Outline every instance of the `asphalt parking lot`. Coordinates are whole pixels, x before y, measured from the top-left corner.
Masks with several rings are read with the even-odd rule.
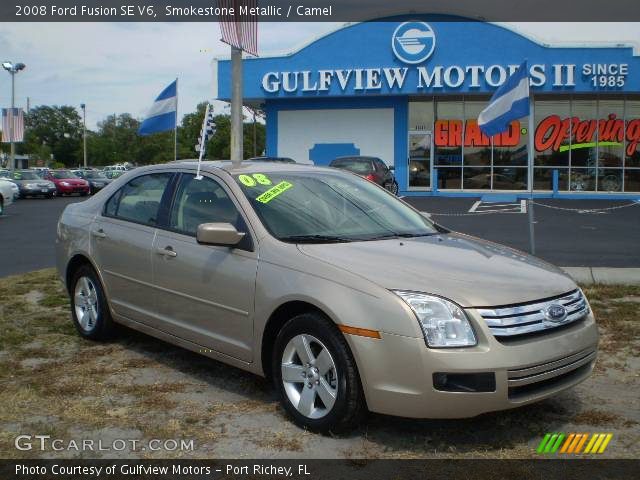
[[[536,201],[546,206],[534,205],[535,222],[536,255],[560,266],[619,267],[640,267],[640,203],[631,201],[579,200],[553,200],[545,199]],[[4,217],[0,217],[0,277],[55,266],[54,247],[57,221],[65,206],[72,202],[84,201],[83,197],[65,197],[53,199],[26,199],[18,201],[7,209]],[[476,206],[474,212],[469,212],[480,199],[476,198],[407,198],[406,201],[423,211],[431,212],[434,220],[447,228],[505,244],[524,251],[529,251],[528,215],[520,212],[520,204],[488,204],[484,202]],[[591,209],[599,209],[597,213],[584,212]]]

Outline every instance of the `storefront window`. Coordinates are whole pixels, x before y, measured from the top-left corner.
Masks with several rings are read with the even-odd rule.
[[[625,140],[625,167],[640,168],[640,100],[627,100],[625,106],[625,132],[626,136]],[[625,189],[627,191],[640,191],[637,187],[633,190]]]
[[[409,102],[409,131],[431,131],[433,126],[433,101],[417,101],[415,102]]]
[[[542,167],[568,167],[571,130],[570,115],[571,117],[570,104],[569,100],[540,100],[535,102],[535,132],[534,136],[535,144],[535,165]]]
[[[564,191],[568,190],[569,168],[548,168],[534,167],[534,189],[543,191],[548,190],[550,191],[554,189],[553,182],[553,177],[555,171],[559,182],[556,188],[560,191]]]
[[[444,101],[436,103],[436,119],[434,127],[435,163],[436,167],[445,166],[462,166],[462,140],[463,136],[462,121],[464,114],[462,101]]]

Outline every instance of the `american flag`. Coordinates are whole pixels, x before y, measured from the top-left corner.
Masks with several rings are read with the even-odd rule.
[[[200,136],[199,135],[198,143],[195,148],[198,153],[202,149],[202,153],[204,154],[208,140],[213,137],[216,131],[216,125],[214,121],[214,112],[212,107],[208,104],[206,109]]]
[[[22,108],[2,108],[2,142],[7,143],[12,141],[15,142],[22,142],[24,135],[24,116]],[[13,132],[11,132],[11,124],[13,124]],[[11,138],[11,133],[13,133],[13,138]]]
[[[227,9],[233,9],[234,15],[228,15],[224,14],[220,16],[220,25],[222,37],[222,41],[232,46],[240,49],[254,56],[258,57],[257,48],[257,14],[251,14],[241,15],[240,7],[245,7],[249,9],[249,12],[257,7],[257,0],[219,0],[219,6],[223,7],[224,11],[230,11]]]

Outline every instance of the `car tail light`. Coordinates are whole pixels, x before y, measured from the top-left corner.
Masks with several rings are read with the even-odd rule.
[[[369,174],[364,177],[365,178],[370,181],[374,182],[375,180],[375,176],[373,174]]]

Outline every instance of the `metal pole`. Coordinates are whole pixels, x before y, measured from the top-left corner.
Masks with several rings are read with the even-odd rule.
[[[231,159],[234,168],[239,167],[243,157],[243,132],[242,109],[242,50],[232,46],[231,49],[232,73],[231,125],[231,137],[230,141],[231,151]]]
[[[256,122],[256,114],[255,110],[252,110],[253,114],[253,156],[256,157],[257,155],[257,143]]]
[[[82,103],[83,117],[83,159],[84,167],[87,168],[87,153],[86,132],[86,105]]]
[[[535,223],[533,207],[533,194],[534,172],[534,106],[533,97],[530,93],[529,98],[529,117],[528,122],[529,162],[529,173],[528,178],[530,198],[529,198],[527,207],[529,224],[529,233],[530,253],[535,256],[535,238],[534,225]]]
[[[177,142],[178,110],[178,77],[176,77],[176,107],[175,116],[174,137],[174,160],[177,160]]]
[[[12,67],[12,70],[10,71],[11,77],[11,84],[12,88],[11,99],[11,120],[9,123],[10,149],[10,163],[9,170],[11,171],[15,170],[15,154],[14,131],[14,124],[15,118],[14,119],[15,96],[15,72]]]

